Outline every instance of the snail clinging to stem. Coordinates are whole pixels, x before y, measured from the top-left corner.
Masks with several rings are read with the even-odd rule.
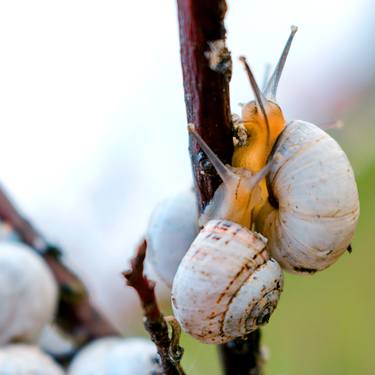
[[[236,143],[232,162],[233,166],[247,169],[253,172],[257,171],[264,166],[268,158],[275,152],[283,156],[272,164],[267,183],[262,181],[262,194],[263,200],[256,210],[256,229],[268,238],[267,249],[285,270],[295,273],[312,273],[326,268],[333,263],[346,251],[352,239],[359,215],[359,199],[353,170],[344,152],[334,139],[321,129],[313,124],[298,119],[286,124],[281,110],[275,101],[278,85],[291,43],[298,28],[292,26],[292,30],[280,59],[263,93],[258,87],[245,58],[241,58],[249,77],[256,99],[244,106],[241,122],[246,131],[248,138],[246,144]]]
[[[253,208],[260,200],[260,189],[258,184],[268,172],[271,164],[267,165],[255,174],[245,169],[226,166],[220,161],[191,125],[188,129],[194,136],[224,182],[216,191],[214,197],[199,220],[200,224],[205,225],[190,247],[179,266],[173,282],[172,295],[172,303],[174,314],[184,330],[199,340],[206,343],[225,343],[237,337],[243,336],[267,322],[276,306],[282,289],[283,280],[281,268],[274,260],[270,259],[265,249],[267,240],[260,234],[250,231]]]

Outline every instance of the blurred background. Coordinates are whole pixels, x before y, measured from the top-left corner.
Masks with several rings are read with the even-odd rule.
[[[133,291],[126,287],[120,274],[145,230],[150,213],[159,200],[192,184],[187,145],[186,122],[180,62],[176,6],[174,1],[49,1],[24,1],[0,2],[0,181],[22,210],[48,238],[63,247],[67,264],[80,275],[90,290],[94,303],[125,335],[144,334],[138,301]],[[351,255],[345,255],[333,268],[312,277],[286,276],[285,290],[277,311],[263,333],[263,342],[269,354],[267,375],[358,374],[374,374],[375,364],[373,349],[375,299],[373,270],[375,259],[373,250],[375,210],[375,68],[375,27],[373,21],[374,3],[370,0],[340,0],[304,2],[290,0],[276,1],[227,0],[229,8],[226,20],[229,47],[232,51],[234,66],[231,88],[232,112],[240,113],[239,105],[252,99],[249,83],[236,57],[246,55],[260,82],[267,63],[275,64],[289,34],[290,24],[299,27],[280,85],[278,99],[288,119],[301,119],[324,125],[339,119],[344,120],[345,128],[330,131],[348,154],[358,179],[361,203],[361,216]],[[186,372],[192,374],[219,374],[216,348],[198,344],[184,336]],[[167,301],[167,294],[162,289],[159,296]]]

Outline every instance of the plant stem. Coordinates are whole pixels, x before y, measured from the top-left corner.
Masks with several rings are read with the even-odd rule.
[[[226,344],[220,345],[220,353],[225,375],[262,375],[262,367],[263,361],[260,349],[261,333],[259,329],[249,334],[244,338],[234,340]]]
[[[229,83],[231,76],[231,63],[230,54],[225,45],[226,31],[223,22],[227,8],[225,0],[177,0],[181,51],[181,58],[187,118],[187,123],[193,123],[196,130],[224,163],[230,163],[233,151],[229,88]],[[260,340],[260,331],[258,330],[245,337],[220,346],[220,351],[225,375],[261,375]],[[197,195],[201,212],[210,200],[221,181],[200,149],[195,140],[190,137],[190,153]]]
[[[181,58],[187,116],[188,123],[193,123],[197,131],[224,163],[230,163],[233,150],[231,131],[231,118],[229,98],[229,82],[231,74],[231,64],[230,55],[224,46],[217,54],[218,62],[213,58],[210,65],[209,53],[215,57],[215,46],[211,45],[217,41],[224,42],[226,33],[223,22],[226,11],[226,4],[224,0],[177,0],[178,8],[179,29],[181,49]],[[211,199],[214,192],[221,182],[219,178],[194,139],[190,138],[190,152],[195,181],[201,211]]]
[[[160,311],[156,300],[155,291],[155,283],[147,279],[144,273],[144,263],[147,247],[145,239],[139,246],[135,255],[131,261],[131,269],[123,273],[128,285],[134,288],[137,292],[143,308],[145,320],[144,323],[146,329],[150,335],[151,339],[155,344],[157,348],[163,370],[163,374],[168,375],[185,375],[180,363],[183,352],[182,348],[178,345],[179,334],[172,324],[172,341],[169,337],[167,320]]]

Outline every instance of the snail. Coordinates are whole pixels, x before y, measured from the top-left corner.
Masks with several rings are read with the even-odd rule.
[[[267,184],[265,180],[261,181],[262,193],[262,201],[255,210],[255,222],[257,230],[268,238],[267,249],[272,257],[277,260],[285,270],[295,273],[313,273],[326,268],[335,262],[350,245],[359,215],[359,202],[356,184],[352,168],[344,152],[332,137],[315,125],[299,120],[286,124],[281,110],[275,101],[277,88],[290,46],[297,28],[292,26],[292,30],[280,59],[263,93],[258,87],[245,58],[241,58],[247,72],[256,100],[244,106],[241,125],[247,136],[240,142],[236,142],[232,162],[233,166],[248,169],[254,173],[263,167],[272,153],[277,153],[283,157],[272,165]]]
[[[19,243],[2,242],[0,245],[0,344],[5,344],[12,341],[31,342],[36,341],[45,325],[52,321],[55,312],[57,301],[57,286],[54,278],[48,267],[39,256],[26,246]]]
[[[147,242],[147,257],[157,275],[170,287],[180,262],[198,233],[198,208],[194,190],[190,190],[182,191],[175,195],[159,203],[154,210],[149,222],[146,236]]]
[[[53,361],[54,360],[44,353],[38,348],[36,346],[20,344],[12,344],[0,348],[0,375],[29,375],[33,374],[42,375],[61,375],[65,374],[62,368]]]
[[[161,367],[159,363],[159,359],[155,345],[151,341],[141,338],[129,338],[125,339],[117,337],[108,337],[94,341],[82,349],[75,358],[71,364],[68,371],[68,375],[154,375],[162,373]]]
[[[181,261],[174,279],[171,298],[173,311],[183,330],[204,343],[224,343],[247,334],[267,322],[276,306],[282,289],[283,279],[281,268],[276,261],[270,259],[265,249],[267,240],[260,234],[250,231],[252,209],[259,202],[260,190],[258,184],[268,172],[270,164],[255,174],[245,169],[225,166],[191,126],[191,132],[217,171],[223,182],[200,218],[200,224],[204,226]]]
[[[316,126],[307,122],[297,120],[288,124],[275,145],[275,151],[283,156],[272,164],[268,179],[270,198],[257,217],[257,229],[268,238],[267,248],[272,257],[276,259],[285,270],[295,273],[313,273],[326,268],[335,262],[348,248],[351,242],[359,216],[359,201],[357,188],[352,168],[344,152],[333,138]]]

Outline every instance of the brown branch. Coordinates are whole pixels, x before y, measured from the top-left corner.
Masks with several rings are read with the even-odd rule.
[[[197,131],[221,159],[226,163],[230,163],[233,150],[231,131],[231,118],[229,98],[229,82],[231,74],[231,62],[230,55],[224,44],[226,32],[223,23],[226,10],[226,4],[224,0],[177,0],[178,8],[179,29],[181,49],[181,58],[186,106],[188,123],[193,123]],[[190,138],[190,152],[196,187],[201,209],[209,202],[220,183],[219,178],[194,139]]]
[[[177,0],[184,89],[188,123],[193,123],[197,131],[220,158],[226,163],[230,163],[233,152],[229,89],[229,82],[231,75],[231,64],[230,55],[225,46],[225,37],[226,33],[223,22],[227,7],[225,0]],[[260,332],[256,331],[243,339],[238,339],[219,347],[226,375],[259,375],[261,371],[259,351],[260,339]],[[190,152],[196,187],[201,213],[205,206],[211,199],[221,181],[200,149],[195,140],[190,138]]]
[[[123,273],[128,285],[134,288],[137,292],[143,308],[145,320],[144,323],[145,327],[156,346],[159,354],[164,375],[183,375],[184,373],[180,365],[180,360],[183,353],[182,349],[178,344],[179,334],[175,331],[179,330],[172,323],[172,339],[169,338],[168,329],[168,325],[166,320],[160,311],[156,300],[155,291],[155,283],[144,276],[144,262],[147,246],[146,239],[139,246],[135,255],[131,262],[131,269]]]
[[[223,364],[224,370],[226,375],[258,375],[262,374],[262,367],[263,361],[260,348],[261,333],[259,329],[243,338],[237,339],[225,344],[221,345],[220,348],[221,359]]]
[[[0,220],[8,224],[17,234],[23,242],[31,247],[42,256],[50,268],[55,277],[60,289],[58,311],[57,310],[56,322],[65,333],[72,337],[77,345],[82,345],[92,339],[104,336],[117,334],[114,329],[99,313],[90,303],[86,290],[81,280],[62,263],[61,258],[62,253],[59,248],[49,243],[19,211],[0,185]]]
[[[32,247],[38,251],[42,251],[46,248],[47,244],[39,233],[33,227],[30,222],[23,217],[18,211],[15,206],[10,199],[6,194],[4,189],[0,184],[0,220],[8,224],[14,230],[24,243]]]

